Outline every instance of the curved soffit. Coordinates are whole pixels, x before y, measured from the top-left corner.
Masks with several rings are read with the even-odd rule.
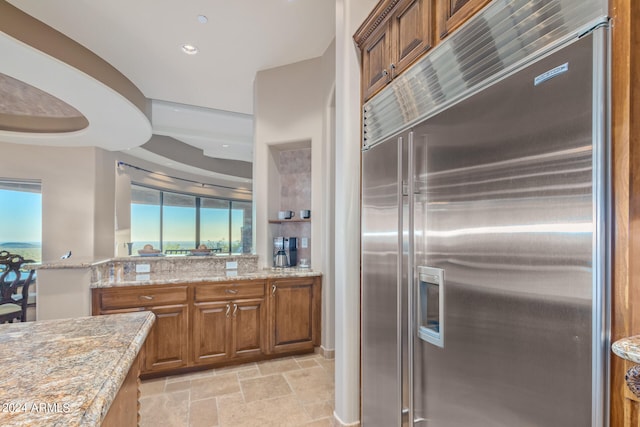
[[[89,124],[86,118],[76,109],[57,98],[32,86],[4,74],[0,73],[0,130],[18,132],[68,132],[80,130],[86,128]]]
[[[167,136],[153,135],[151,139],[141,147],[143,149],[162,157],[187,165],[210,172],[214,172],[218,174],[252,180],[252,163],[240,160],[224,159],[204,156],[202,150]]]
[[[145,143],[151,136],[151,124],[147,115],[149,103],[142,93],[124,76],[104,60],[74,41],[2,0],[0,0],[0,57],[13,59],[0,62],[0,72],[46,93],[79,111],[86,119],[88,126],[69,132],[56,130],[28,132],[15,129],[0,130],[0,139],[5,142],[57,146],[96,146],[113,151],[136,147]],[[16,116],[15,127],[25,126]],[[50,118],[44,121],[56,121]]]

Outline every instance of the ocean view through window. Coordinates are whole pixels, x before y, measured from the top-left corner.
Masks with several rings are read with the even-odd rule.
[[[252,202],[198,196],[160,190],[139,185],[132,184],[131,209],[131,228],[132,254],[136,255],[138,250],[149,244],[165,253],[185,251],[204,245],[215,253],[252,253]]]
[[[42,262],[42,206],[41,183],[32,181],[17,181],[0,179],[0,251],[5,250],[22,256],[26,259],[31,259],[38,262]]]

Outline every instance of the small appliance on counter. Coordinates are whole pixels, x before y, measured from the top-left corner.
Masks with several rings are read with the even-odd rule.
[[[274,240],[273,247],[274,257],[273,266],[278,268],[296,266],[297,264],[297,251],[298,241],[297,237],[276,237]]]

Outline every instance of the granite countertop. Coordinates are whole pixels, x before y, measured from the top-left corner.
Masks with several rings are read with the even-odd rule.
[[[0,325],[0,358],[3,362],[3,372],[0,378],[0,425],[5,426],[99,426],[104,418],[142,346],[155,320],[152,312],[136,312],[132,313]]]
[[[618,356],[624,359],[635,363],[640,364],[640,335],[630,337],[618,340],[612,344],[612,351]]]
[[[254,271],[228,270],[221,272],[202,272],[196,271],[188,274],[182,273],[164,273],[126,274],[121,277],[106,278],[92,283],[90,288],[104,288],[124,286],[138,286],[162,284],[171,284],[228,281],[231,280],[248,280],[282,278],[309,277],[321,276],[321,273],[307,268],[273,268]]]
[[[152,263],[164,260],[185,260],[230,259],[257,259],[257,255],[251,254],[215,254],[204,256],[195,256],[180,254],[179,255],[143,256],[134,256],[103,258],[97,258],[72,257],[65,259],[60,259],[29,264],[30,267],[36,269],[62,269],[89,268],[112,262],[139,262]]]

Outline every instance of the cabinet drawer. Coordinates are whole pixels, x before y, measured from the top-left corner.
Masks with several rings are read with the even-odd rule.
[[[238,282],[212,283],[200,284],[195,287],[195,302],[230,299],[247,298],[259,298],[264,296],[264,281],[240,281]]]
[[[132,307],[141,307],[176,304],[186,303],[188,298],[188,287],[184,286],[180,287],[157,287],[153,288],[144,286],[137,289],[131,289],[117,290],[100,293],[100,306],[102,310]]]

